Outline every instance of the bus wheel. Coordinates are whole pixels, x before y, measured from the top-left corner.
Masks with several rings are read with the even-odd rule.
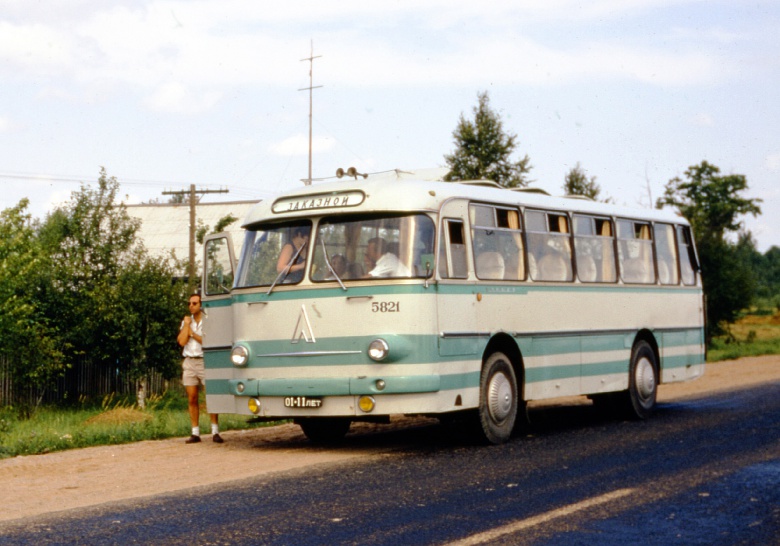
[[[480,385],[480,400],[478,412],[481,434],[489,443],[500,444],[509,440],[516,421],[518,409],[518,393],[517,382],[514,370],[508,357],[499,351],[490,355],[483,366]]]
[[[350,427],[351,423],[350,419],[334,417],[335,418],[300,418],[295,421],[301,428],[305,436],[312,442],[322,444],[334,443],[340,441],[347,433]]]
[[[637,419],[644,419],[650,416],[655,408],[658,384],[658,368],[654,352],[649,344],[645,341],[639,341],[634,347],[629,372],[629,390],[624,393],[623,406],[627,416]]]

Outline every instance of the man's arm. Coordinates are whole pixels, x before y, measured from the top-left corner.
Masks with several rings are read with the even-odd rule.
[[[181,329],[177,337],[177,341],[181,347],[184,347],[187,343],[192,334],[190,327],[191,321],[191,317],[188,316],[183,319],[183,324]]]

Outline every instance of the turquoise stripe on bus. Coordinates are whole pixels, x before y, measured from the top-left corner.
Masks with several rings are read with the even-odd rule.
[[[430,281],[427,289],[423,283],[353,286],[349,286],[347,292],[338,287],[316,288],[301,287],[294,290],[285,290],[277,288],[268,296],[266,292],[234,293],[228,297],[205,301],[204,308],[229,306],[233,303],[243,303],[306,300],[322,298],[342,298],[358,296],[416,294],[414,295],[470,295],[480,292],[486,294],[498,293],[508,296],[516,295],[521,296],[535,291],[546,292],[584,293],[623,293],[627,292],[649,293],[702,294],[701,288],[693,287],[671,287],[652,285],[584,284],[482,283],[465,282],[461,284],[453,284]]]
[[[704,353],[697,353],[681,355],[667,356],[662,358],[662,369],[683,368],[688,367],[688,366],[701,364],[705,362],[705,358]]]
[[[292,378],[240,380],[227,380],[229,394],[240,396],[336,396],[370,394],[398,394],[436,392],[440,390],[441,384],[441,379],[439,375],[430,375],[404,376],[391,376],[319,378]],[[379,380],[384,381],[384,388],[380,389],[376,386]],[[239,392],[238,385],[243,385],[243,391]],[[211,393],[211,381],[208,388]]]
[[[385,376],[379,375],[359,378],[349,377],[313,379],[272,379],[262,380],[216,379],[208,380],[207,390],[209,394],[226,394],[238,396],[334,396],[372,394],[401,394],[435,392],[479,387],[480,372],[468,372],[470,373],[440,375],[436,374],[399,376]],[[376,385],[376,380],[385,380],[385,389],[379,390]],[[244,385],[244,391],[239,393],[237,387],[239,383]]]
[[[434,334],[424,335],[372,335],[372,336],[319,338],[316,344],[302,342],[293,345],[287,340],[243,342],[250,350],[250,369],[368,365],[381,369],[382,364],[413,365],[424,363],[444,363],[465,360],[462,355],[443,356],[439,352],[440,337]],[[587,354],[614,351],[624,351],[630,348],[635,336],[634,332],[628,333],[583,335],[579,333],[567,336],[543,335],[530,337],[516,336],[516,341],[524,358],[539,357],[551,357],[557,355]],[[702,329],[693,328],[685,331],[656,332],[659,344],[664,349],[689,346],[701,346]],[[385,337],[389,343],[392,355],[388,361],[378,363],[369,359],[366,353],[369,342],[378,337]],[[206,351],[206,367],[210,369],[232,368],[229,350]],[[476,344],[473,359],[477,359],[484,351],[489,340],[487,336],[466,338],[454,338],[447,341],[451,343]],[[688,365],[702,362],[700,351],[686,357]],[[306,356],[294,353],[325,353]]]

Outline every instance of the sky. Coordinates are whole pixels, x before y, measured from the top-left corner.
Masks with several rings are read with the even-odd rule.
[[[745,174],[750,189],[742,196],[761,200],[762,216],[743,218],[762,252],[780,244],[780,6],[776,0],[542,0],[538,1],[388,0],[294,1],[168,0],[0,0],[0,211],[29,198],[29,213],[40,219],[84,184],[95,185],[102,167],[119,181],[121,197],[127,204],[169,199],[162,193],[190,188],[228,191],[203,195],[204,201],[266,199],[282,191],[300,188],[308,175],[309,99],[312,95],[312,177],[332,180],[338,168],[374,173],[446,166],[444,155],[454,152],[453,132],[461,116],[472,119],[479,92],[486,92],[506,131],[517,136],[516,160],[529,155],[533,186],[561,195],[565,175],[578,164],[616,204],[651,207],[668,181],[705,160],[729,174]]]

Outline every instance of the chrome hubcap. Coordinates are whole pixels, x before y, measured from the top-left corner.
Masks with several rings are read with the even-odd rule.
[[[509,416],[512,407],[513,399],[513,394],[510,380],[502,373],[496,373],[490,380],[487,393],[488,397],[488,408],[492,419],[496,422],[501,422]]]
[[[637,363],[635,373],[635,381],[637,392],[643,400],[647,400],[651,399],[656,387],[656,381],[654,369],[652,363],[646,358],[641,358]]]

